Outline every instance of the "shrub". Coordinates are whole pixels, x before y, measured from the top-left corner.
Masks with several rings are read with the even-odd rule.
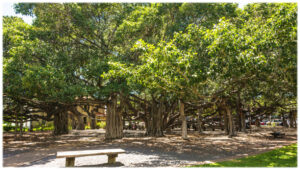
[[[45,125],[47,126],[41,125],[39,125],[34,128],[33,127],[33,131],[50,131],[54,130],[54,128],[53,124],[49,124],[51,125]]]
[[[97,123],[97,127],[102,128],[100,129],[105,129],[106,125],[106,122],[104,121],[99,122]]]
[[[14,130],[15,127],[10,124],[12,123],[7,123],[9,124],[3,124],[3,130],[6,132],[10,132],[8,131]]]

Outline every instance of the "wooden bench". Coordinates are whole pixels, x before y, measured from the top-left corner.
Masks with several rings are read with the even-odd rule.
[[[125,153],[125,150],[121,149],[106,149],[102,150],[90,150],[78,151],[74,151],[58,152],[56,156],[58,158],[66,158],[66,162],[65,166],[68,167],[74,167],[75,163],[75,157],[91,156],[98,155],[107,155],[108,157],[108,163],[110,164],[115,163],[116,159],[116,158],[118,155],[119,154]]]
[[[273,135],[274,138],[283,138],[285,135],[285,133],[278,132],[274,132],[269,134]]]

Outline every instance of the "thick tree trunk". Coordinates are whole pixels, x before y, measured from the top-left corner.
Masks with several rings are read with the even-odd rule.
[[[29,132],[33,132],[33,122],[31,117],[30,120]]]
[[[107,105],[107,113],[106,124],[106,128],[105,139],[108,140],[115,139],[119,139],[123,137],[123,131],[122,116],[117,110],[117,95],[113,94],[110,97],[110,101]]]
[[[225,106],[225,110],[228,118],[228,125],[229,135],[228,133],[229,137],[235,136],[236,134],[234,124],[233,117],[229,108],[227,107],[229,106]]]
[[[40,123],[39,121],[39,127],[41,127],[41,130],[43,133],[44,129],[44,121],[43,119]]]
[[[293,113],[294,117],[294,127],[297,128],[297,111],[296,109]]]
[[[222,122],[222,111],[221,113],[220,109],[217,110],[219,114],[218,117],[219,115],[219,119],[220,121],[219,126],[222,131],[224,130],[224,124]]]
[[[158,106],[155,110],[157,111],[155,112],[153,112],[152,117],[153,115],[152,120],[152,135],[155,136],[163,136],[163,129],[162,124],[163,126],[162,121],[163,121],[162,118],[162,113],[163,109],[161,104],[158,104]]]
[[[93,112],[90,116],[90,128],[92,129],[96,129],[96,116]]]
[[[151,130],[150,129],[151,118],[150,117],[150,113],[147,111],[148,107],[147,103],[145,103],[144,111],[145,113],[144,123],[145,122],[146,135],[150,135],[149,134]]]
[[[75,115],[73,113],[71,120],[72,124],[71,122],[72,130],[76,129],[77,122],[76,124],[76,122]]]
[[[15,113],[15,131],[14,138],[17,138],[18,128],[18,123],[19,125],[18,119],[18,115],[19,114]]]
[[[162,121],[163,126],[162,124],[163,130],[167,130],[169,134],[170,130],[169,129],[171,128],[168,127],[169,115],[167,112],[167,108],[166,110],[165,107],[162,113],[163,118]]]
[[[161,103],[157,104],[153,99],[152,104],[150,116],[147,119],[147,134],[148,136],[152,136],[159,137],[164,135],[163,132],[163,120],[162,113],[164,109],[163,108],[163,104]],[[148,119],[149,118],[151,119]]]
[[[255,123],[256,127],[260,127],[260,119],[258,118],[256,118]]]
[[[197,124],[197,128],[199,133],[203,133],[202,124],[202,117],[200,109],[199,108],[198,115]]]
[[[252,128],[251,123],[252,125],[252,120],[251,115],[248,119],[249,123],[249,127],[250,133],[252,132]]]
[[[82,115],[77,114],[79,115],[76,114],[77,123],[76,128],[76,130],[85,130],[85,126],[84,121]]]
[[[221,112],[223,113],[224,124],[223,128],[224,126],[225,134],[228,135],[229,135],[229,129],[228,120],[228,116],[226,110],[222,110]]]
[[[240,113],[241,117],[240,115],[241,119],[240,122],[241,120],[241,130],[242,132],[246,132],[246,122],[245,113],[241,111]]]
[[[236,110],[237,111],[238,119],[239,131],[244,132],[246,132],[246,124],[245,115],[243,111],[242,110],[242,105],[240,97],[240,90],[238,93],[237,107]]]
[[[20,124],[20,135],[22,138],[23,132],[23,119],[21,117]]]
[[[21,114],[20,121],[20,131],[19,134],[20,132],[20,137],[22,137],[23,133],[23,117]],[[20,113],[23,114],[23,108],[21,105],[20,109]]]
[[[124,129],[126,125],[125,122],[125,116],[122,117],[123,123],[123,129]]]
[[[179,108],[180,116],[182,123],[182,137],[183,139],[187,139],[188,138],[187,135],[187,124],[186,117],[184,113],[184,104],[180,99],[179,101]]]
[[[293,126],[291,127],[296,128],[297,126],[296,120],[297,118],[297,112],[295,111],[292,112],[293,122],[292,120],[293,123],[292,124]]]
[[[151,124],[151,119],[150,114],[152,114],[148,112],[148,105],[146,102],[145,105],[144,110],[145,116],[144,120],[145,124],[146,134],[144,134],[148,136],[150,134],[151,130],[150,127],[151,129],[150,125],[151,127],[150,122]],[[146,99],[146,94],[145,96],[145,101]]]
[[[83,116],[77,109],[77,107],[71,107],[70,110],[72,113],[72,129],[81,130],[85,130],[85,126]]]
[[[239,108],[237,108],[238,123],[238,130],[242,132],[246,132],[246,121],[244,112],[241,112],[243,111]]]
[[[146,116],[145,126],[146,130],[146,134],[147,136],[151,136],[151,130],[152,132],[151,125],[151,115],[150,114],[152,113],[147,113]]]
[[[56,135],[68,134],[68,113],[66,112],[58,112],[54,114],[54,129],[53,134]]]
[[[120,100],[120,114],[122,118],[122,125],[123,129],[124,129],[126,125],[125,123],[127,112],[128,106],[126,105],[126,101],[124,101],[128,98],[124,98],[126,97],[122,94],[121,93]]]
[[[236,119],[237,121],[236,131],[241,131],[241,116],[239,112],[238,111],[237,109]]]
[[[287,121],[285,117],[283,117],[283,125],[284,127],[288,127]]]
[[[292,128],[296,128],[297,126],[296,120],[297,118],[296,119],[297,113],[297,111],[290,111],[289,115],[290,123],[290,127]]]

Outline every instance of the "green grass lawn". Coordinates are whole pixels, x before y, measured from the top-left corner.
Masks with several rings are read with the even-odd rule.
[[[227,161],[208,164],[191,166],[194,167],[297,167],[297,144],[294,144],[287,146],[277,149],[261,154],[256,155],[234,160]]]

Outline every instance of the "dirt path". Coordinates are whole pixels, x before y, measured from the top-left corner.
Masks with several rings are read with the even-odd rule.
[[[143,132],[139,131],[127,131],[126,135],[123,139],[110,142],[104,142],[104,130],[73,131],[69,134],[58,137],[52,137],[50,133],[34,133],[26,134],[22,140],[14,141],[13,134],[3,134],[3,167],[65,167],[65,158],[56,159],[56,151],[95,149],[120,148],[126,150],[126,154],[120,154],[117,159],[118,163],[112,166],[123,167],[173,167],[194,164],[200,164],[206,162],[225,160],[260,153],[297,142],[297,133],[295,129],[279,129],[286,132],[286,137],[282,139],[273,139],[269,134],[272,130],[263,128],[249,134],[238,133],[237,137],[229,138],[220,131],[211,131],[200,134],[193,132],[189,132],[189,140],[182,140],[179,133],[169,134],[159,138],[147,137],[142,136]],[[76,158],[75,165],[81,167],[100,167],[107,166],[107,156],[93,156],[89,157],[84,157]]]

